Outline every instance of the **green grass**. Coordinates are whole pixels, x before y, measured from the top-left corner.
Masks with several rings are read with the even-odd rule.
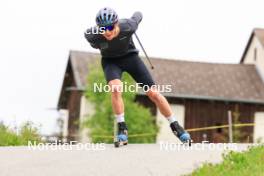
[[[193,172],[190,176],[264,176],[264,146],[262,145],[263,146],[252,147],[248,150],[244,152],[232,152],[232,151],[227,154],[223,155],[224,159],[222,163],[216,164],[205,163],[201,168],[199,168]]]
[[[24,123],[19,129],[18,132],[18,134],[13,130],[6,126],[2,123],[0,121],[0,146],[15,146],[24,145],[28,145],[28,141],[34,142],[35,140],[37,144],[38,143],[41,142],[41,137],[40,137],[38,129],[35,127],[33,127],[33,123],[29,122]]]

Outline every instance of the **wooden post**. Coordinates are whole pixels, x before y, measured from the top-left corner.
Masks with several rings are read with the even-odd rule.
[[[230,110],[228,112],[228,118],[229,132],[229,143],[233,143],[233,139],[232,124],[232,114]]]

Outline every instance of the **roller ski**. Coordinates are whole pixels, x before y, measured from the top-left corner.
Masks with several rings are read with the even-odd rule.
[[[127,145],[128,143],[128,132],[127,127],[125,123],[126,122],[121,122],[116,124],[115,122],[115,128],[114,132],[115,130],[114,141],[114,145],[116,148],[123,145]]]
[[[184,144],[188,144],[190,147],[192,143],[192,141],[189,133],[184,130],[183,127],[182,128],[176,120],[174,123],[173,121],[170,125],[171,128],[173,133],[174,133],[174,135],[178,137],[180,141]]]

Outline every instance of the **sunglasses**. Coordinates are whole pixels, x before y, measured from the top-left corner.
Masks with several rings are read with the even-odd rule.
[[[102,26],[104,27],[104,31],[109,30],[107,31],[112,31],[114,29],[114,25],[110,25],[108,26]]]

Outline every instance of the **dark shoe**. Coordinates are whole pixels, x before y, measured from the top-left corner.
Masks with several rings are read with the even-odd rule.
[[[183,126],[182,128],[176,120],[175,122],[171,123],[170,126],[172,130],[172,131],[181,141],[185,143],[186,142],[190,141],[191,139],[190,134],[183,129]]]

